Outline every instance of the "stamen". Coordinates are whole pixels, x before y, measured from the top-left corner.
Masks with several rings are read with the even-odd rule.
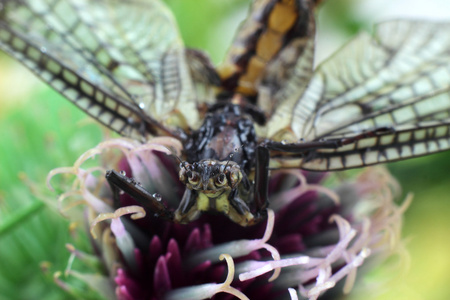
[[[76,256],[74,252],[71,252],[71,254],[68,260],[68,262],[64,273],[66,277],[69,275],[71,269]]]
[[[91,288],[99,294],[98,296],[105,299],[116,299],[116,294],[115,296],[114,290],[111,286],[111,278],[97,274],[90,274],[82,273],[72,270],[71,269],[70,274],[71,275],[85,283]],[[78,295],[77,299],[78,298],[84,298],[83,295]],[[79,292],[76,294],[80,294]]]
[[[96,239],[97,237],[94,231],[94,228],[99,222],[110,219],[116,219],[128,214],[131,214],[130,218],[134,220],[139,219],[145,217],[146,213],[144,209],[141,206],[133,205],[132,206],[122,207],[118,209],[113,213],[103,213],[98,215],[92,222],[90,227],[90,231],[93,238]]]
[[[62,272],[60,271],[58,271],[53,274],[53,280],[57,286],[58,286],[63,290],[70,293],[72,289],[69,285],[60,279]]]
[[[246,262],[242,263],[239,269],[241,270],[248,269],[252,270],[247,272],[239,274],[239,280],[243,281],[254,278],[261,275],[271,271],[275,269],[279,270],[284,267],[304,265],[310,262],[310,256],[299,256],[297,257],[289,258],[271,261],[260,261]],[[268,281],[273,281],[272,276]]]
[[[219,257],[220,260],[226,260],[227,265],[228,269],[228,273],[225,281],[221,284],[205,284],[176,289],[169,292],[165,295],[165,299],[169,300],[182,299],[189,300],[210,298],[217,294],[222,292],[230,294],[242,300],[249,300],[249,298],[244,294],[242,292],[231,286],[234,276],[235,271],[234,264],[233,260],[231,256],[227,254],[221,254]]]
[[[275,219],[274,212],[270,209],[268,209],[268,214],[266,230],[262,239],[248,240],[240,240],[222,244],[213,247],[197,253],[188,258],[187,263],[188,267],[194,267],[199,264],[203,262],[208,260],[212,263],[218,262],[218,258],[220,253],[226,253],[233,257],[240,257],[248,254],[259,249],[264,248],[271,252],[273,258],[276,260],[280,258],[278,251],[273,247],[266,244],[272,233]]]
[[[261,241],[266,242],[269,240],[273,232],[274,225],[275,219],[275,215],[273,210],[272,209],[268,209],[267,212],[268,215],[266,228],[263,237],[262,236]]]
[[[60,211],[65,216],[65,212],[74,207],[80,204],[87,204],[92,207],[95,211],[100,212],[108,212],[113,210],[101,199],[100,199],[90,192],[86,186],[86,182],[90,177],[93,172],[99,171],[104,172],[104,168],[98,167],[94,167],[87,170],[82,169],[80,165],[77,167],[70,167],[58,168],[53,170],[48,174],[47,179],[47,185],[49,189],[54,190],[50,183],[51,179],[58,174],[72,174],[76,176],[76,181],[75,179],[72,185],[72,190],[62,194],[58,198],[58,203]],[[83,200],[76,201],[68,205],[64,206],[63,203],[66,199],[74,196],[78,196]],[[84,158],[89,157],[85,155]]]
[[[54,189],[52,185],[51,184],[51,180],[55,175],[62,174],[67,174],[67,173],[76,175],[77,173],[74,167],[59,167],[61,168],[56,168],[50,171],[48,175],[47,174],[46,183],[47,187],[52,191],[54,191]]]
[[[103,268],[103,263],[97,255],[90,254],[79,250],[75,248],[72,244],[66,244],[66,249],[78,260],[91,269],[100,272]],[[65,274],[72,268],[68,266],[71,265],[71,264],[70,260],[66,269]]]
[[[79,205],[85,204],[86,202],[82,197],[82,195],[81,191],[76,190],[70,191],[64,193],[59,196],[57,200],[58,208],[59,212],[65,217],[69,217],[70,216],[65,213],[69,210]],[[71,198],[76,196],[80,196],[81,198],[79,201],[74,201],[67,205],[63,205],[66,199]]]
[[[168,155],[174,155],[175,157],[179,157],[171,151],[171,149],[166,146],[160,144],[152,143],[154,142],[150,143],[147,143],[133,149],[131,149],[130,153],[134,154],[139,152],[150,151],[156,151],[164,153]]]
[[[336,215],[332,215],[329,219],[329,222],[335,222],[338,228],[339,232],[339,234],[341,238],[348,234],[352,229],[351,225],[350,224],[347,220],[340,216],[335,214]]]
[[[92,221],[91,226],[91,234],[95,240],[97,237],[95,231],[94,232],[95,225],[104,220],[111,219],[111,223],[110,228],[116,239],[116,243],[126,261],[131,269],[136,269],[137,267],[134,254],[135,245],[134,241],[132,237],[125,228],[120,218],[121,217],[127,214],[131,214],[130,218],[134,220],[145,217],[145,211],[142,207],[138,206],[128,206],[117,209],[114,213],[104,213],[99,215]]]
[[[363,248],[358,255],[351,260],[347,265],[342,268],[337,272],[329,279],[332,281],[337,282],[343,278],[343,277],[347,276],[344,286],[343,291],[344,294],[348,294],[353,287],[356,279],[357,268],[362,265],[365,259],[370,256],[371,252],[369,248]]]
[[[313,191],[324,194],[329,198],[336,204],[340,204],[339,195],[335,192],[330,189],[318,184],[308,184],[306,178],[301,171],[297,170],[283,170],[282,172],[286,174],[290,174],[295,177],[296,177],[299,182],[297,186],[293,187],[274,196],[270,198],[271,208],[277,211],[286,206],[296,199],[297,199],[307,192],[309,191]]]
[[[225,259],[228,267],[228,272],[227,277],[224,283],[223,282],[224,287],[226,285],[231,285],[232,281],[233,281],[235,268],[234,266],[234,262],[231,256],[227,254],[221,254],[219,258],[221,261]]]
[[[289,288],[288,291],[291,298],[291,300],[298,300],[298,295],[295,289],[293,288]]]
[[[313,287],[309,290],[306,289],[302,286],[300,286],[300,294],[304,297],[308,298],[310,300],[314,300],[318,299],[318,298],[322,292],[323,292],[334,287],[335,285],[334,283],[330,282],[326,282],[322,284],[323,285]]]
[[[221,260],[226,260],[228,268],[228,272],[227,277],[225,281],[219,288],[217,293],[222,292],[228,293],[233,295],[240,299],[246,299],[250,299],[243,294],[243,293],[236,289],[232,287],[231,286],[232,281],[233,281],[235,270],[234,262],[232,257],[230,255],[226,254],[221,254],[219,258]]]
[[[243,240],[231,242],[216,246],[200,252],[188,259],[188,266],[192,267],[204,261],[208,260],[213,263],[218,262],[214,257],[220,251],[234,257],[240,257],[248,254],[252,252],[263,248],[270,252],[274,261],[280,261],[280,255],[277,249],[267,243],[272,234],[275,220],[275,216],[273,210],[267,209],[268,215],[265,233],[261,239],[251,240]],[[265,266],[261,268],[260,265],[252,265],[256,269],[244,273],[243,277],[239,276],[240,280],[246,280],[274,270],[274,272],[269,281],[275,280],[279,275],[281,266],[274,264],[271,265],[271,262],[263,262]]]
[[[171,148],[177,151],[176,154],[177,155],[181,155],[181,150],[183,149],[183,145],[182,144],[178,139],[170,137],[153,137],[151,140],[150,144],[159,145],[163,145],[171,149]]]
[[[98,148],[94,148],[92,149],[91,149],[82,154],[75,162],[73,166],[73,168],[77,170],[77,169],[81,168],[81,166],[84,162],[98,154],[102,154],[102,150]]]

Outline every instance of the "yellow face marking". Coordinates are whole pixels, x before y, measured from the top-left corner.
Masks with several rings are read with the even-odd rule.
[[[222,212],[227,215],[229,212],[230,205],[228,199],[228,193],[224,194],[223,194],[215,200],[216,210],[220,212]]]
[[[200,192],[198,193],[197,204],[197,209],[200,211],[208,211],[212,209],[225,214],[228,214],[230,205],[229,204],[228,198],[229,192],[221,193],[210,193]]]
[[[200,211],[208,211],[210,207],[209,202],[210,201],[206,194],[202,193],[200,193],[198,194],[197,203],[197,209]]]

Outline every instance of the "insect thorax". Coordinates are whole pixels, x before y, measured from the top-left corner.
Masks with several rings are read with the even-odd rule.
[[[236,162],[246,174],[254,166],[255,157],[255,148],[257,143],[257,139],[252,119],[249,115],[245,114],[239,106],[230,104],[208,113],[201,127],[191,134],[184,146],[187,162],[192,163],[199,162],[203,160],[232,161]]]

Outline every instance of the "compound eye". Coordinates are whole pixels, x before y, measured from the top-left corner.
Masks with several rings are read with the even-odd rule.
[[[179,174],[179,180],[184,183],[186,182],[186,178],[187,172],[185,169],[180,169]]]
[[[230,176],[231,186],[233,187],[241,181],[242,177],[242,173],[240,171],[236,170],[235,170],[231,172]]]
[[[224,173],[220,173],[215,179],[215,185],[218,187],[222,187],[226,185],[227,183],[227,179]]]
[[[187,172],[188,177],[188,181],[191,185],[195,186],[199,184],[200,180],[200,177],[198,173],[196,172],[188,171],[190,172]]]

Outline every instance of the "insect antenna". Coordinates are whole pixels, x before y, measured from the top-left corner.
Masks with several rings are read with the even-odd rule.
[[[180,157],[175,154],[174,155],[179,162],[180,168],[182,168],[186,170],[187,172],[188,170],[185,165],[186,163],[187,165],[187,162],[182,160],[181,159]]]
[[[188,170],[185,166],[185,165],[187,162],[182,160],[176,153],[173,149],[173,148],[163,145],[161,146],[165,148],[171,153],[171,156],[173,156],[178,160],[179,164],[182,167],[180,168],[184,168],[187,172]]]

